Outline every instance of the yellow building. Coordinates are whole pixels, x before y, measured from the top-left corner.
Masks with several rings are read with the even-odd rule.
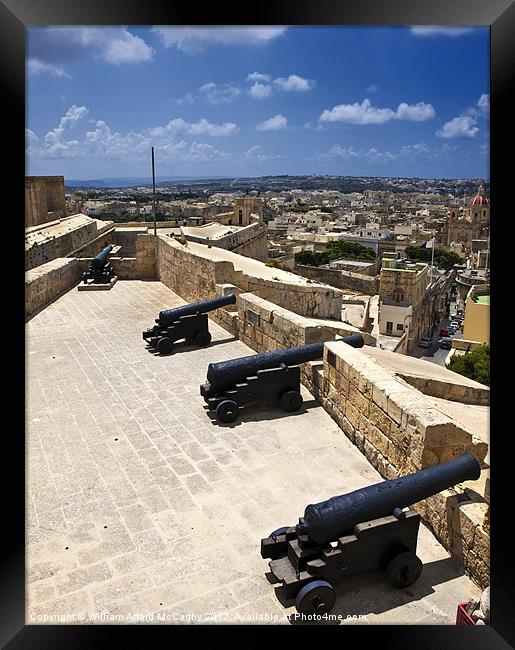
[[[490,288],[488,284],[472,286],[467,296],[465,307],[465,317],[463,331],[463,339],[467,341],[471,341],[489,344],[489,323],[490,301]]]

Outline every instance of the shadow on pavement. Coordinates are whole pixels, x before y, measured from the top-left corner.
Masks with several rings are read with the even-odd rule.
[[[334,586],[336,591],[336,602],[330,614],[339,618],[330,620],[306,621],[296,617],[295,611],[289,615],[290,624],[337,624],[348,619],[358,620],[362,617],[365,624],[367,614],[380,614],[421,599],[435,592],[434,586],[450,581],[465,574],[454,558],[450,557],[424,564],[423,570],[419,579],[412,586],[402,589],[397,589],[391,586],[383,572],[370,572],[351,577]],[[294,601],[284,602],[276,592],[277,599],[285,607],[294,606]]]
[[[202,349],[202,347],[194,344],[186,343],[186,341],[179,341],[173,344],[172,352],[168,354],[160,354],[151,346],[147,344],[146,349],[155,356],[166,357],[173,357],[175,354],[182,353],[197,349]],[[206,349],[236,341],[239,339],[233,336],[228,338],[211,341],[208,346],[202,346]]]
[[[245,423],[252,422],[257,422],[273,420],[279,420],[286,417],[294,417],[299,416],[311,409],[320,406],[319,402],[315,399],[304,401],[299,410],[294,412],[288,412],[281,409],[268,407],[264,405],[254,405],[240,409],[238,417],[236,421],[229,423],[219,423],[214,413],[209,411],[207,405],[204,405],[204,409],[215,426],[226,427],[233,428]]]

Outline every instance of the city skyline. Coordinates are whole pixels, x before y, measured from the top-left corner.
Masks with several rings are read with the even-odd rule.
[[[28,29],[27,68],[27,174],[61,174],[74,179],[148,175],[151,145],[155,147],[157,176],[249,176],[293,174],[437,178],[488,178],[489,40],[488,28],[374,27],[198,27],[116,28],[51,27]]]

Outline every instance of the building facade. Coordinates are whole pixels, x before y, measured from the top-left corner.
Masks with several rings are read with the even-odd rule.
[[[472,240],[488,239],[490,220],[490,204],[488,199],[485,195],[483,185],[481,184],[476,195],[470,200],[468,205],[463,214],[458,205],[451,206],[449,218],[442,229],[439,234],[439,239],[441,244],[446,247],[452,247],[452,244],[462,244],[466,255],[472,251]]]
[[[64,176],[25,176],[25,227],[27,228],[40,225],[67,216],[67,212],[64,185]]]
[[[449,309],[452,272],[442,273],[435,269],[432,274],[429,265],[422,263],[411,263],[403,259],[396,259],[392,257],[383,257],[380,275],[379,304],[379,334],[401,337],[407,331],[407,340],[406,349],[409,350],[423,336],[433,337],[435,328]]]
[[[463,328],[463,340],[477,342],[484,344],[489,344],[490,338],[489,322],[490,318],[490,286],[486,284],[472,286],[467,296],[465,307],[465,318]]]

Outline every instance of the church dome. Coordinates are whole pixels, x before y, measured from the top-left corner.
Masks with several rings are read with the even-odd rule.
[[[484,194],[484,189],[482,183],[478,189],[477,194],[470,200],[469,205],[470,207],[477,206],[485,205],[489,205],[488,198]]]

